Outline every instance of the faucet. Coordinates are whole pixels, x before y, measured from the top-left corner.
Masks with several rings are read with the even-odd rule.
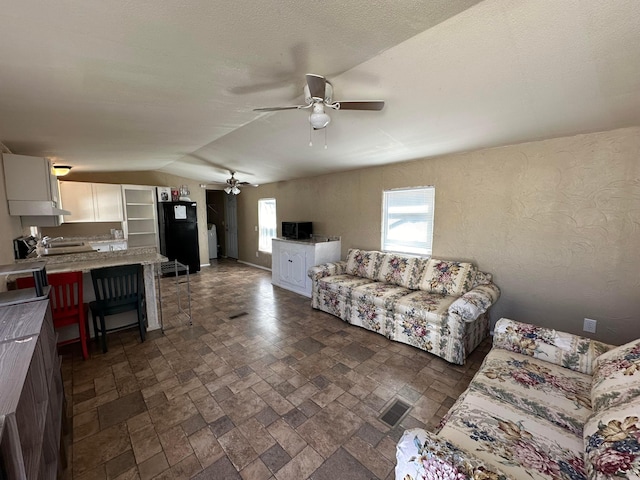
[[[45,247],[53,242],[58,240],[62,240],[64,238],[61,236],[52,238],[48,236],[44,236],[41,240],[43,248],[44,247]]]

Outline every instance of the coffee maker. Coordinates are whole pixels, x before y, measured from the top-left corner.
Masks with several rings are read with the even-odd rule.
[[[14,255],[15,259],[24,259],[36,249],[37,245],[37,239],[33,236],[23,236],[17,238],[13,240],[14,248]]]

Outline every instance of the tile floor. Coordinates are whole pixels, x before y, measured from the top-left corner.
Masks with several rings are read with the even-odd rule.
[[[473,376],[490,345],[487,340],[471,355],[464,367],[454,366],[434,356],[357,327],[353,327],[328,314],[311,309],[309,299],[271,285],[269,272],[222,259],[191,277],[193,326],[186,326],[175,305],[175,279],[163,279],[164,313],[169,327],[164,335],[153,331],[142,345],[135,330],[109,335],[109,352],[103,355],[94,344],[89,361],[83,361],[76,345],[64,351],[63,371],[71,428],[68,451],[70,460],[65,479],[243,479],[247,480],[356,479],[394,479],[395,445],[404,429],[417,426],[433,429]],[[391,401],[400,398],[412,406],[401,425],[391,429],[378,418]]]

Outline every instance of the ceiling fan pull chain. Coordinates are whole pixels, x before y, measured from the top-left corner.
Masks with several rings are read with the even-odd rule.
[[[312,139],[312,127],[310,123],[309,126],[309,146],[311,147],[313,146]]]
[[[327,147],[327,130],[329,129],[325,128],[324,131],[325,137],[324,148],[326,151]]]

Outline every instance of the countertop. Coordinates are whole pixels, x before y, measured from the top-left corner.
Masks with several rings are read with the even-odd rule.
[[[137,264],[148,265],[168,261],[167,257],[157,253],[156,248],[140,247],[138,248],[130,248],[127,250],[103,252],[94,251],[71,254],[56,255],[15,261],[18,264],[36,262],[46,262],[46,271],[49,273],[55,273],[76,271],[89,272],[93,269],[120,265]]]
[[[282,237],[278,237],[273,239],[274,240],[285,242],[304,244],[315,244],[339,241],[342,239],[338,236],[314,236],[313,238],[307,239],[291,239]]]

